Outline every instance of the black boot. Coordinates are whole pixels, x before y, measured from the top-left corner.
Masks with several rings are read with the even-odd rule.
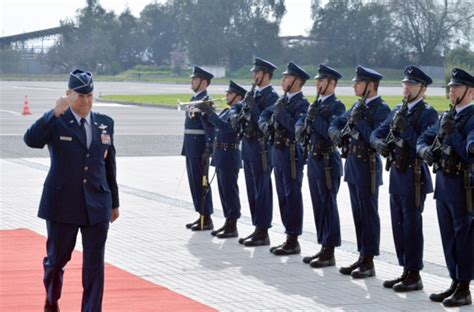
[[[469,286],[470,282],[459,282],[456,289],[454,293],[451,297],[447,298],[443,301],[443,305],[446,307],[457,307],[467,305],[471,305],[472,303],[471,292],[470,294]]]
[[[226,222],[223,232],[216,235],[217,237],[222,239],[229,238],[238,237],[238,233],[236,224],[237,222],[237,220],[233,219],[227,219]]]
[[[361,265],[361,261],[362,257],[359,257],[358,260],[349,266],[345,267],[341,267],[339,271],[340,271],[341,274],[345,275],[349,275],[356,269]]]
[[[335,264],[334,247],[323,247],[323,249],[318,258],[315,259],[310,262],[310,266],[314,268],[320,268],[324,267],[335,266]]]
[[[192,231],[202,231],[211,230],[215,227],[213,227],[213,223],[211,218],[210,215],[204,215],[199,219],[197,224],[194,224],[191,228]],[[201,222],[201,218],[203,219],[202,225]]]
[[[323,245],[320,250],[320,251],[315,254],[311,256],[304,257],[302,261],[306,264],[308,264],[312,261],[318,258],[323,251],[324,249]]]
[[[422,290],[423,288],[423,284],[421,278],[419,274],[419,271],[408,271],[408,272],[405,279],[398,283],[393,286],[393,290],[397,292],[406,292],[418,290]]]
[[[220,233],[224,231],[227,225],[228,222],[227,218],[223,226],[219,228],[216,230],[211,231],[211,235],[214,236],[215,236]]]
[[[400,277],[390,280],[388,280],[384,281],[383,286],[385,288],[393,288],[394,285],[402,281],[406,278],[408,271],[408,270],[404,268],[402,275]]]
[[[244,242],[250,239],[257,233],[258,229],[256,228],[255,228],[254,232],[247,236],[243,238],[239,238],[238,242],[241,244],[242,244],[246,243]]]
[[[59,307],[57,303],[55,304],[50,304],[46,298],[44,306],[44,311],[47,312],[58,312],[60,311]]]
[[[443,302],[443,300],[453,295],[456,289],[458,282],[454,280],[452,280],[452,282],[449,288],[445,291],[440,293],[432,294],[429,297],[431,301],[438,302]]]
[[[200,218],[197,219],[197,220],[191,223],[188,223],[185,225],[187,229],[191,229],[194,225],[198,225],[200,221]]]
[[[351,276],[356,279],[362,279],[370,277],[375,276],[375,269],[373,260],[373,256],[363,256],[361,260],[359,268],[353,271],[352,270]]]
[[[270,250],[273,254],[278,256],[287,255],[299,254],[301,251],[297,236],[287,235],[287,240],[281,245],[274,247],[273,246]]]
[[[270,244],[269,236],[268,233],[268,229],[259,229],[257,228],[254,233],[254,235],[250,238],[252,239],[245,240],[243,244],[247,247],[266,246]]]

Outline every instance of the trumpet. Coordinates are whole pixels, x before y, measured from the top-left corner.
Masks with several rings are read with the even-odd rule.
[[[200,112],[200,110],[194,106],[204,103],[209,104],[207,103],[221,102],[226,100],[225,96],[224,98],[215,99],[201,100],[186,102],[181,102],[178,98],[177,103],[177,110],[179,111],[183,110],[188,111],[193,113],[198,112]]]

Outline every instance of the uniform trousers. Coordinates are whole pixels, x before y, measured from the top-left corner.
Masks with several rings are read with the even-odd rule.
[[[210,186],[208,187],[206,196],[205,200],[204,209],[201,207],[202,203],[203,185],[202,187],[203,171],[203,166],[202,161],[200,157],[186,157],[186,166],[189,184],[194,205],[195,211],[201,214],[209,215],[213,214],[212,194]]]

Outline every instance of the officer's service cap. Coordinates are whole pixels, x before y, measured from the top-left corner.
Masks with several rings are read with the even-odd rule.
[[[197,77],[205,79],[210,81],[214,76],[213,74],[201,67],[195,65],[193,68],[193,72],[190,78],[194,78]]]
[[[342,75],[334,69],[328,66],[323,64],[319,64],[318,72],[314,79],[325,79],[329,78],[333,79],[338,80],[342,77]]]
[[[92,73],[83,71],[84,70],[77,69],[72,72],[71,72],[69,76],[68,87],[69,89],[81,94],[88,94],[92,92],[94,88],[93,82]]]
[[[456,68],[455,67],[452,71],[451,75],[451,79],[448,85],[449,86],[453,86],[466,85],[472,87],[474,87],[474,77],[467,72],[462,69]]]
[[[226,91],[227,92],[231,92],[241,96],[242,97],[246,96],[247,90],[235,82],[231,80],[230,79],[229,85]]]
[[[416,83],[421,83],[425,85],[429,85],[433,82],[431,77],[429,76],[419,68],[415,66],[411,65],[408,65],[404,70],[404,78],[401,82]]]
[[[303,80],[304,81],[308,80],[310,77],[308,73],[300,67],[294,63],[292,62],[290,62],[287,67],[286,71],[281,74],[286,75],[290,75],[295,76]]]
[[[356,68],[356,74],[352,81],[372,81],[377,82],[383,79],[383,75],[372,69],[368,68],[358,65]]]
[[[254,61],[254,64],[250,71],[253,72],[260,71],[264,71],[272,73],[277,67],[273,64],[270,62],[260,58],[256,57]]]

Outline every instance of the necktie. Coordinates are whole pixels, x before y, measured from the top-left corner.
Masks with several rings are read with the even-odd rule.
[[[87,146],[87,136],[85,126],[85,122],[86,122],[85,118],[81,118],[80,122],[81,138],[84,144]]]

